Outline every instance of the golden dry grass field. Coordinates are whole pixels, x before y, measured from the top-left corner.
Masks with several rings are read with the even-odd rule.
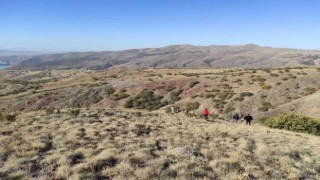
[[[226,121],[214,120],[206,121],[201,118],[185,116],[181,113],[170,115],[160,112],[144,112],[109,109],[94,110],[88,109],[80,109],[79,115],[72,114],[64,108],[59,114],[55,113],[48,115],[45,111],[30,112],[20,115],[15,122],[1,123],[0,174],[1,179],[138,179],[274,179],[320,179],[320,169],[320,144],[319,137],[291,132],[271,129],[260,126],[255,121],[253,126],[247,126],[243,123],[235,124]]]

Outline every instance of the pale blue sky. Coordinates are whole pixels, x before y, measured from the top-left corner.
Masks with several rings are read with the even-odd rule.
[[[0,49],[46,51],[87,51],[116,50],[133,48],[158,47],[174,44],[215,45],[235,45],[252,43],[265,46],[311,49],[320,49],[320,0],[223,0],[103,0],[0,0]]]

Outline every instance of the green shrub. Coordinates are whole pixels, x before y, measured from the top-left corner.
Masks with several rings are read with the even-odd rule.
[[[198,109],[200,105],[199,102],[190,102],[186,103],[185,107],[186,105],[186,110],[189,111]]]
[[[229,106],[225,108],[224,113],[229,113],[235,110],[235,108],[230,106]]]
[[[184,91],[181,90],[176,90],[178,91],[174,91],[170,93],[170,103],[173,103],[180,100],[181,98],[179,95]]]
[[[305,96],[315,93],[317,91],[316,88],[308,87],[306,88],[304,88],[303,92],[299,93],[304,96]]]
[[[258,111],[264,112],[267,112],[269,109],[269,107],[263,106],[261,107],[260,108],[259,106]]]
[[[168,86],[167,88],[166,86],[166,91],[168,91],[169,92],[175,90],[173,89],[177,89],[176,88],[172,86]]]
[[[261,102],[262,107],[260,107],[259,106],[258,111],[264,112],[267,112],[271,107],[272,109],[272,104],[268,102],[263,101],[262,104]]]
[[[105,88],[105,93],[109,96],[115,92],[115,91],[111,86],[110,88],[109,86]]]
[[[261,83],[260,87],[264,90],[269,90],[273,87],[264,83]]]
[[[189,88],[191,88],[195,86],[197,84],[201,82],[197,81],[193,80],[195,81],[191,81],[189,85]]]
[[[55,108],[54,107],[50,107],[46,109],[46,114],[49,115],[54,113]]]
[[[3,121],[13,122],[16,121],[16,116],[18,115],[12,114],[4,114],[4,115],[0,113],[0,120]]]
[[[276,74],[272,74],[271,72],[270,76],[274,77],[278,77],[280,75]]]
[[[124,89],[119,90],[117,93],[113,93],[110,97],[112,99],[116,101],[129,97],[131,95],[129,95],[125,93],[127,91]]]
[[[156,96],[152,91],[146,90],[142,90],[138,95],[133,98],[131,98],[126,102],[124,106],[127,108],[135,108],[140,109],[155,110],[167,105],[167,102],[161,102],[162,96]]]
[[[264,122],[267,126],[272,128],[283,129],[292,131],[299,132],[307,133],[320,136],[320,120],[300,115],[287,114],[283,114],[278,116],[268,119]]]
[[[75,117],[79,115],[80,113],[80,109],[72,109],[69,111],[70,115],[71,115]]]
[[[244,101],[244,98],[242,97],[238,97],[234,98],[234,101],[239,101],[240,102]]]
[[[292,79],[296,79],[298,77],[292,74],[288,74],[288,77]]]
[[[99,96],[95,96],[93,99],[93,103],[95,104],[100,102],[103,98],[104,97]]]
[[[240,97],[253,96],[254,94],[250,92],[241,92],[240,95]]]
[[[265,79],[260,76],[253,76],[252,80],[253,82],[257,81],[261,83],[266,81],[266,79]]]

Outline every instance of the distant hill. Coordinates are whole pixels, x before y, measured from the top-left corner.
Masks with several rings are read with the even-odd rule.
[[[10,56],[25,55],[32,55],[43,54],[43,53],[32,51],[18,51],[4,50],[0,50],[0,57],[6,56]]]
[[[19,70],[32,70],[55,69],[104,69],[116,66],[147,68],[151,67],[158,68],[184,68],[225,67],[230,68],[234,67],[251,68],[281,67],[290,66],[320,66],[320,51],[263,47],[252,44],[247,45],[233,46],[203,46],[181,45],[175,45],[159,48],[155,48],[135,49],[119,51],[87,52],[77,52],[57,54],[20,56],[2,57],[0,59],[18,62],[12,69]]]

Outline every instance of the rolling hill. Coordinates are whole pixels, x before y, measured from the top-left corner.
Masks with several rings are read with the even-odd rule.
[[[175,45],[159,48],[155,48],[135,49],[119,51],[87,52],[76,52],[56,54],[24,56],[7,56],[0,59],[6,61],[14,61],[17,63],[10,69],[21,70],[33,70],[56,69],[92,69],[90,70],[106,69],[112,67],[130,67],[147,68],[151,67],[156,68],[206,68],[211,67],[220,68],[224,67],[229,68],[235,67],[246,68],[286,67],[291,66],[316,66],[320,65],[320,51],[290,49],[263,47],[252,44],[247,45],[233,46],[203,46],[181,45]]]

